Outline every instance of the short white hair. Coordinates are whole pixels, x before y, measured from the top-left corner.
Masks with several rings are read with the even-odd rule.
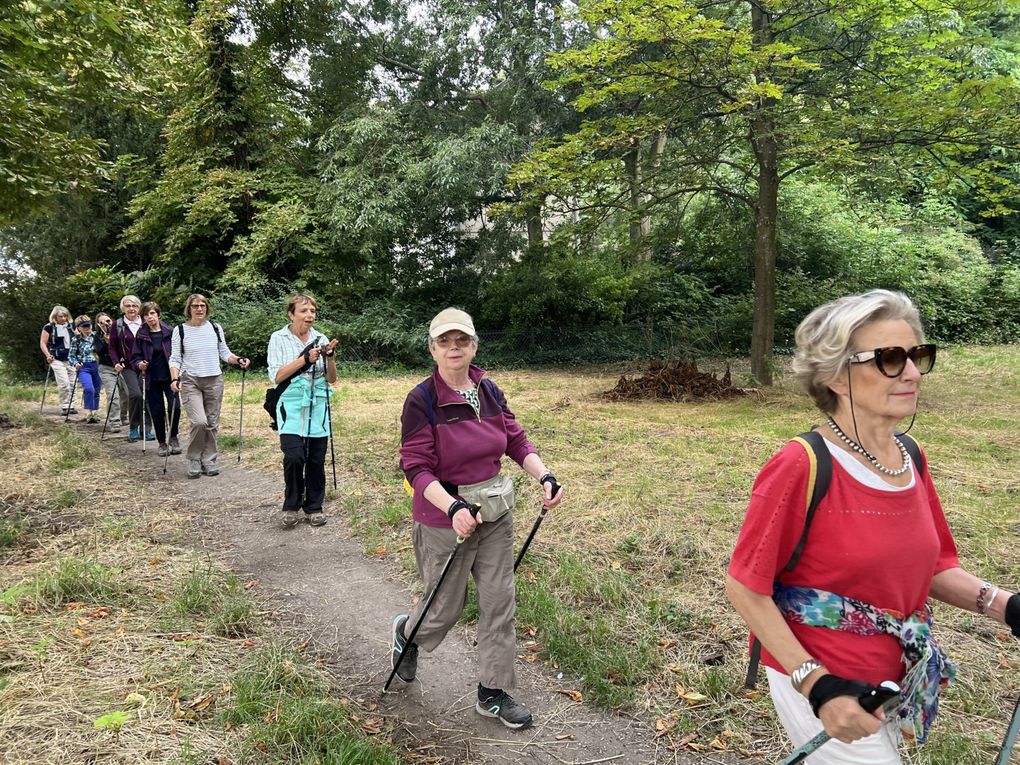
[[[49,321],[51,324],[55,322],[56,318],[61,315],[66,315],[70,322],[71,315],[68,309],[62,305],[55,305],[51,311],[49,317]]]
[[[121,311],[123,312],[124,310],[125,303],[132,302],[136,303],[140,308],[141,304],[141,300],[135,295],[129,294],[121,298],[119,305]]]
[[[901,292],[882,289],[875,289],[858,295],[846,296],[816,308],[798,326],[795,336],[796,347],[792,368],[794,376],[812,398],[821,411],[830,414],[836,410],[838,397],[827,385],[839,375],[847,362],[854,333],[862,327],[875,321],[892,320],[904,320],[913,330],[919,344],[924,343],[924,334],[918,310],[909,297]]]

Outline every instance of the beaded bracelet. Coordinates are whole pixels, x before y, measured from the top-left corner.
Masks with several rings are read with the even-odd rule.
[[[989,581],[984,581],[977,596],[976,603],[976,609],[980,614],[985,615],[986,613],[986,609],[985,598],[990,589],[994,586]]]

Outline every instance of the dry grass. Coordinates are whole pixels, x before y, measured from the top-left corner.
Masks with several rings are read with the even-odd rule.
[[[0,432],[0,646],[0,735],[3,763],[62,765],[86,763],[265,763],[282,761],[278,750],[259,741],[290,740],[267,722],[253,721],[238,712],[237,691],[246,670],[262,673],[287,650],[257,614],[257,603],[216,562],[190,547],[197,534],[169,482],[153,486],[135,478],[132,468],[98,452],[98,440],[28,414],[25,427]],[[337,735],[352,738],[321,677],[322,694],[307,697],[333,716]],[[393,762],[391,755],[376,756],[371,743],[362,762]],[[298,667],[303,659],[294,654],[285,661]],[[291,762],[314,762],[296,753]],[[12,400],[0,394],[0,408]],[[224,725],[227,714],[240,722]],[[265,699],[274,704],[283,693]]]
[[[745,698],[740,689],[746,662],[746,631],[722,594],[725,569],[756,471],[786,440],[819,419],[808,400],[786,381],[757,397],[710,403],[609,403],[600,398],[626,369],[618,367],[559,371],[507,371],[493,374],[533,441],[567,488],[568,501],[547,519],[519,577],[519,629],[535,627],[547,660],[585,677],[590,699],[610,706],[623,705],[670,728],[669,738],[697,748],[718,738],[731,750],[776,760],[784,747],[765,698]],[[915,433],[927,450],[932,472],[958,541],[965,567],[1011,588],[1020,583],[1020,555],[1016,549],[1020,405],[1020,348],[943,349],[936,372],[927,379]],[[341,377],[334,402],[340,503],[363,536],[366,550],[409,563],[409,513],[397,464],[400,407],[421,374]],[[962,666],[961,681],[948,693],[942,717],[920,763],[986,762],[1001,736],[1018,688],[1009,667],[1018,661],[1014,642],[989,622],[942,607],[937,614],[943,642]],[[251,376],[245,406],[245,432],[260,442],[244,448],[245,460],[278,471],[277,442],[259,406],[266,384]],[[518,536],[523,538],[538,509],[538,488],[521,482]],[[224,422],[237,424],[238,384],[229,383]],[[703,693],[709,701],[692,706],[679,698],[688,690]],[[732,373],[736,382],[746,373],[738,361]],[[721,655],[722,664],[705,663]]]

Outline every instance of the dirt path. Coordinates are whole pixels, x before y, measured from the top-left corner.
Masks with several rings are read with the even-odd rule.
[[[337,513],[327,505],[328,524],[316,529],[303,522],[290,531],[280,527],[278,510],[282,497],[282,477],[225,460],[220,476],[188,480],[184,457],[171,457],[167,475],[153,445],[143,461],[139,445],[108,437],[111,448],[155,482],[169,481],[188,504],[186,511],[197,514],[202,537],[194,543],[223,556],[243,577],[260,581],[258,589],[268,606],[310,639],[315,651],[329,658],[330,669],[352,696],[368,707],[379,704],[372,714],[383,716],[395,726],[397,743],[441,763],[546,763],[553,764],[734,763],[720,755],[686,756],[657,745],[652,731],[643,723],[576,703],[559,691],[578,687],[571,677],[557,679],[548,665],[520,663],[520,686],[514,694],[535,712],[535,726],[525,731],[510,731],[497,721],[479,716],[473,709],[477,662],[470,628],[460,624],[434,653],[420,655],[418,681],[406,686],[396,678],[388,695],[380,694],[389,671],[390,619],[407,608],[413,595],[396,575],[392,563],[364,556]]]

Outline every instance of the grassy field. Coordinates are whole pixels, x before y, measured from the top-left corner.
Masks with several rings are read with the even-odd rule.
[[[518,631],[538,649],[526,656],[583,677],[586,700],[637,715],[680,749],[722,749],[773,762],[785,749],[766,695],[742,692],[747,632],[726,601],[722,588],[728,557],[741,522],[753,477],[764,462],[789,438],[820,419],[806,398],[786,380],[770,390],[731,401],[704,403],[612,403],[602,400],[624,368],[504,372],[493,373],[544,459],[566,487],[568,500],[547,518],[519,574]],[[1020,349],[1015,347],[942,349],[936,370],[926,379],[914,433],[924,447],[966,567],[1010,589],[1020,584],[1017,501],[1020,490]],[[403,398],[422,374],[387,374],[343,373],[333,404],[339,486],[334,498],[369,554],[394,558],[411,575],[409,504],[398,468],[399,418]],[[1020,645],[990,621],[943,607],[936,610],[939,636],[961,667],[960,680],[947,694],[936,732],[914,760],[919,763],[966,765],[991,762],[1019,690],[1014,667],[1020,663]],[[252,373],[245,388],[243,456],[247,464],[279,472],[277,440],[260,405],[268,379]],[[241,376],[228,379],[221,443],[225,451],[236,449]],[[519,480],[518,535],[522,540],[539,510],[538,488],[511,465]],[[743,362],[734,362],[733,378],[743,379]]]
[[[19,399],[37,400],[39,390],[0,386],[0,411],[11,413],[22,427],[0,430],[0,739],[0,760],[7,765],[79,765],[84,762],[219,765],[291,762],[309,765],[395,765],[402,760],[383,743],[364,734],[360,725],[375,720],[337,690],[317,663],[274,632],[245,584],[192,546],[197,533],[166,486],[150,488],[135,478],[131,466],[104,457],[95,441],[25,408]]]

